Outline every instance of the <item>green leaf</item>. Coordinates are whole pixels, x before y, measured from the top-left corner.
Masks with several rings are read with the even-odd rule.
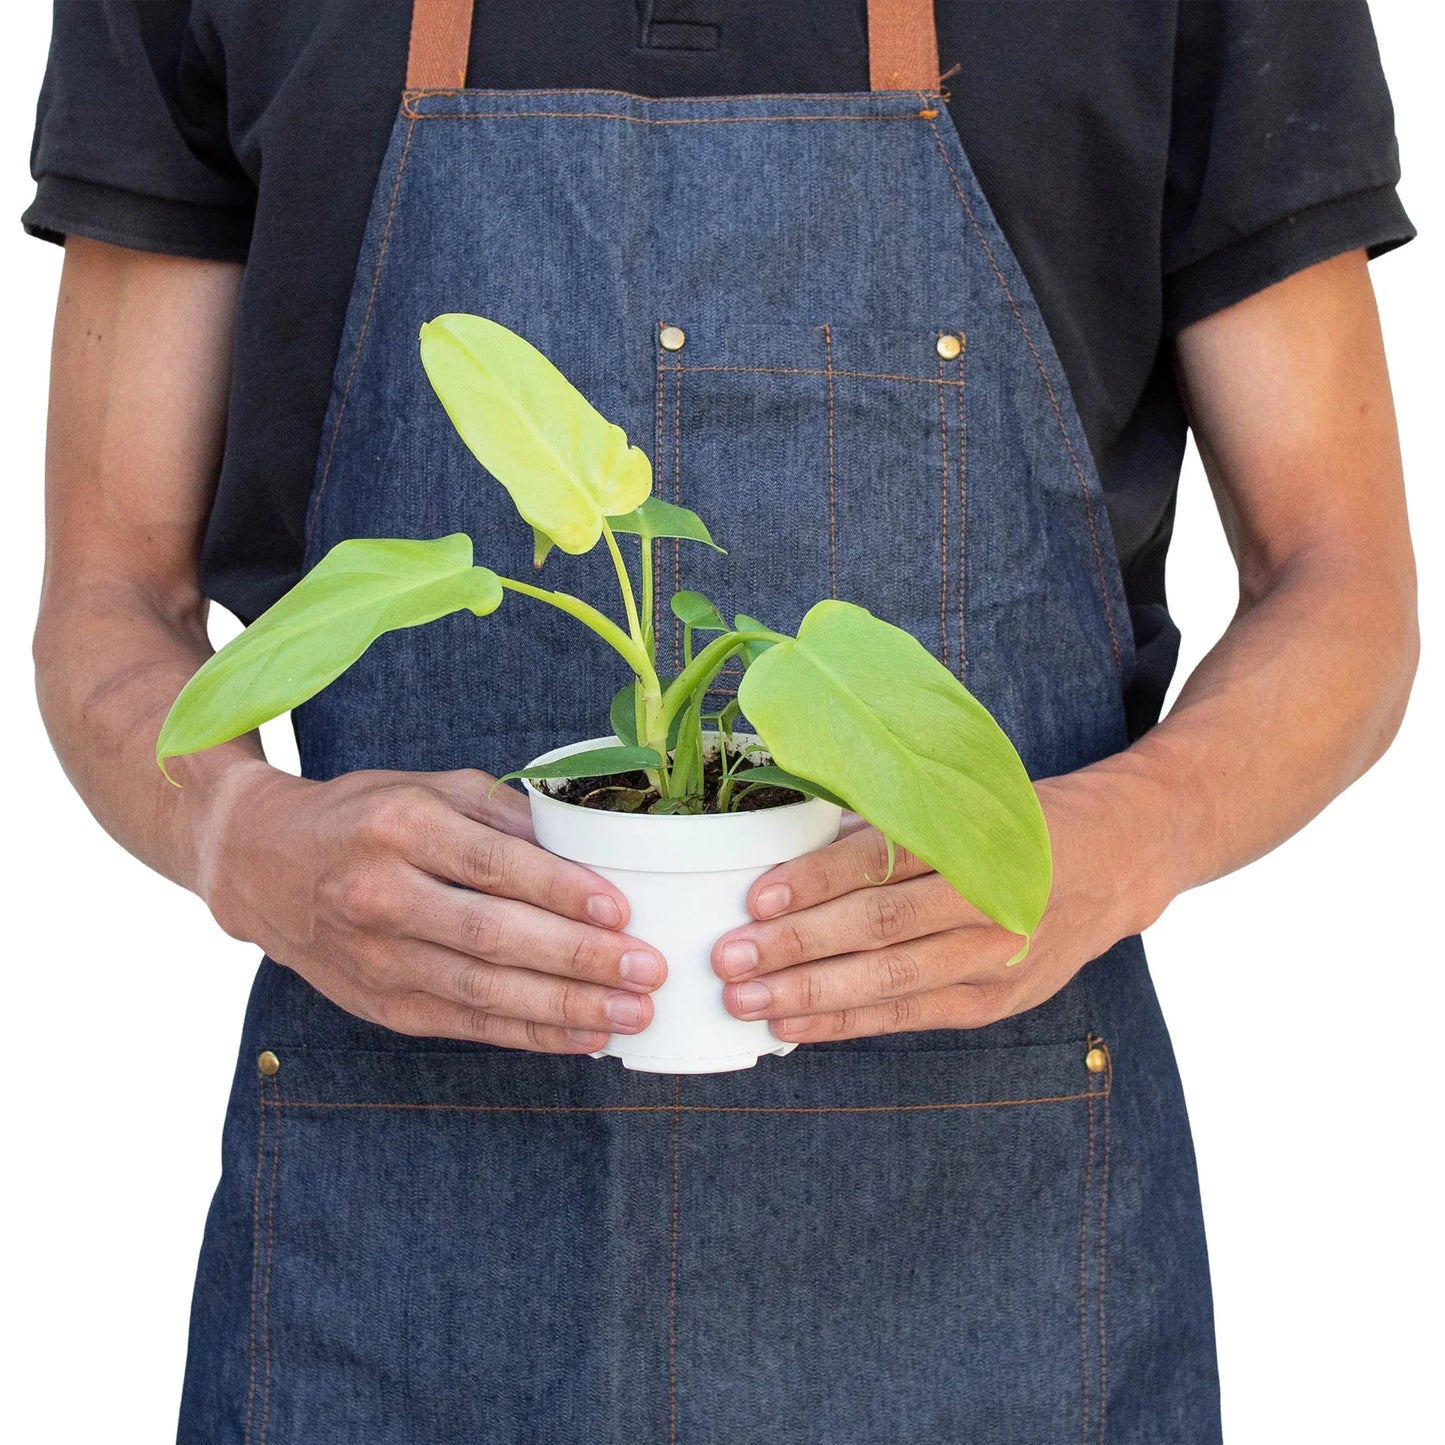
[[[656,815],[697,815],[703,812],[704,804],[702,798],[696,794],[684,796],[661,797],[649,806],[648,813]]]
[[[534,543],[534,551],[533,564],[535,569],[541,569],[553,546],[551,539],[538,528],[533,527]]]
[[[688,590],[680,590],[673,595],[670,606],[673,614],[686,625],[703,631],[729,631],[728,627],[715,605],[699,592]]]
[[[639,536],[644,546],[656,538],[674,538],[701,542],[722,553],[726,551],[713,540],[706,525],[694,511],[651,496],[634,510],[624,515],[609,515],[607,519],[614,532]]]
[[[741,709],[735,696],[728,701],[716,718],[719,733],[728,741],[732,740],[733,725],[741,713]]]
[[[568,779],[612,776],[659,766],[661,759],[655,750],[650,748],[610,746],[567,755],[549,762],[511,772],[497,779],[497,784],[517,779]]]
[[[623,745],[635,747],[639,744],[636,725],[636,708],[637,684],[635,680],[623,686],[614,697],[610,706],[610,722],[613,732]]]
[[[980,910],[1009,930],[1029,936],[1042,916],[1051,888],[1051,852],[1044,815],[1020,757],[988,711],[915,638],[852,604],[828,599],[809,610],[796,638],[770,646],[746,669],[738,699],[779,766],[830,789],[889,837],[937,870]]]
[[[739,788],[751,785],[771,785],[793,789],[811,797],[818,798],[847,809],[849,805],[828,789],[813,781],[772,765],[759,765],[737,771],[734,775],[734,785]]]
[[[766,640],[755,640],[744,644],[741,650],[745,667],[750,665],[767,650],[776,644]],[[735,630],[740,631],[773,630],[755,618],[745,614],[737,614],[735,618]]]
[[[680,713],[676,740],[668,740],[673,753],[670,781],[672,793],[684,796],[701,790],[703,781],[703,762],[700,717],[703,693],[699,691]]]
[[[449,313],[425,324],[420,331],[421,360],[433,387],[461,437],[480,463],[508,490],[522,518],[568,554],[584,554],[599,542],[603,518],[639,508],[652,490],[652,467],[642,450],[629,446],[623,429],[607,421],[541,352],[509,329],[481,316]]]
[[[167,759],[211,747],[241,735],[305,702],[345,671],[385,632],[422,624],[463,609],[485,617],[501,604],[503,593],[497,574],[472,564],[473,542],[463,533],[432,540],[358,539],[340,542],[287,593],[199,669],[179,695],[160,730],[156,756],[163,770]]]

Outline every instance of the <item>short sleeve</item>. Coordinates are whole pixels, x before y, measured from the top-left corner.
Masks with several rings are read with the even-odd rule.
[[[1411,239],[1415,233],[1395,191],[1400,175],[1392,105],[1364,0],[1225,0],[1181,5],[1175,67],[1174,110],[1161,237],[1165,327],[1169,335],[1316,262],[1362,247],[1373,257]]]
[[[232,153],[227,136],[224,91],[192,28],[192,0],[55,0],[51,45],[38,107],[31,168],[38,192],[21,220],[28,233],[59,242],[73,234],[137,249],[210,259],[240,260],[247,252],[254,209],[255,189]]]

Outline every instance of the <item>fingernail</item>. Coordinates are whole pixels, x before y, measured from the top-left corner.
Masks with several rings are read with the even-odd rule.
[[[618,927],[622,920],[621,910],[613,898],[608,895],[593,894],[586,901],[586,911],[589,917],[600,926],[609,927]]]
[[[786,885],[777,884],[764,887],[758,894],[754,907],[755,916],[762,918],[772,916],[785,910],[791,902],[791,891]]]
[[[656,956],[644,951],[632,951],[623,955],[620,961],[620,972],[624,980],[643,986],[651,987],[660,983],[663,975],[663,966]]]
[[[727,977],[734,978],[750,971],[756,967],[759,961],[759,954],[756,945],[746,940],[740,940],[726,944],[720,954],[720,968]]]
[[[568,1029],[567,1034],[574,1041],[595,1050],[604,1046],[609,1036],[604,1032],[574,1029]]]
[[[641,1022],[643,1007],[640,997],[628,994],[613,994],[607,1000],[605,1010],[610,1020],[619,1027],[634,1028]]]
[[[774,1032],[781,1036],[788,1037],[799,1035],[807,1031],[808,1019],[804,1017],[795,1017],[772,1021],[772,1027]]]
[[[770,988],[765,984],[754,981],[737,986],[736,992],[737,1010],[743,1013],[754,1013],[764,1010],[770,1005],[772,997]]]

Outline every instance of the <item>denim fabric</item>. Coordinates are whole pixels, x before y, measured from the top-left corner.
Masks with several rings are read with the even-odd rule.
[[[289,971],[264,961],[248,1013],[198,1282],[180,1437],[186,1445],[456,1445],[460,1441],[746,1442],[1212,1442],[1219,1438],[1209,1282],[1187,1116],[1139,940],[1127,939],[1041,1008],[980,1031],[947,1030],[811,1045],[732,1075],[652,1077],[596,1061],[397,1036],[342,1013]],[[912,630],[997,713],[1036,777],[1082,766],[1125,745],[1122,693],[1133,663],[1127,615],[1098,480],[1046,330],[937,96],[897,94],[651,101],[608,92],[461,92],[406,101],[381,175],[340,354],[311,511],[309,558],[346,536],[473,534],[480,560],[511,576],[530,576],[531,534],[454,435],[417,362],[418,326],[444,310],[486,313],[528,336],[654,459],[657,493],[700,510],[729,554],[658,544],[659,591],[687,585],[789,630],[816,599],[840,595]],[[322,778],[360,767],[514,768],[545,749],[596,733],[621,676],[612,654],[570,621],[515,597],[485,622],[466,616],[387,638],[296,718],[305,771]],[[552,558],[551,582],[610,607],[614,583],[606,557]],[[681,646],[662,603],[657,626],[665,662]],[[680,350],[660,345],[663,324],[687,333]],[[939,354],[941,332],[964,338],[957,358]]]

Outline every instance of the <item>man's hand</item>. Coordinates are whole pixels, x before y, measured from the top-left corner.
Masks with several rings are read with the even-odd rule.
[[[554,856],[532,843],[528,804],[509,786],[487,796],[494,779],[482,772],[423,774],[362,771],[323,784],[295,778],[259,763],[231,769],[217,795],[198,888],[227,933],[257,943],[342,1008],[402,1034],[465,1039],[547,1052],[578,1053],[602,1048],[610,1031],[635,1033],[652,1020],[651,992],[665,977],[665,963],[655,950],[619,931],[629,912],[624,895],[592,871]]]
[[[791,1041],[985,1025],[1043,1002],[1116,941],[1149,925],[1177,893],[1240,867],[1288,838],[1381,755],[1401,722],[1418,655],[1414,567],[1383,346],[1363,251],[1315,265],[1184,330],[1176,344],[1181,384],[1240,577],[1240,607],[1227,631],[1188,680],[1168,717],[1124,752],[1038,786],[1055,850],[1054,891],[1028,957],[1008,969],[1021,940],[986,921],[940,878],[901,854],[892,882],[873,887],[886,868],[883,840],[870,828],[769,872],[748,895],[755,922],[726,934],[712,953],[728,1007],[741,1017],[774,1019],[774,1033]]]
[[[873,883],[887,874],[887,851],[881,833],[860,822],[832,845],[778,866],[759,879],[748,894],[749,910],[758,921],[730,931],[713,949],[713,969],[725,980],[724,1003],[738,1018],[767,1018],[779,1039],[805,1043],[917,1030],[979,1028],[1041,1004],[1069,982],[1082,966],[1129,932],[1150,901],[1119,888],[1124,861],[1111,843],[1113,835],[1088,786],[1065,777],[1038,785],[1054,848],[1054,886],[1048,909],[1025,958],[1009,967],[1023,940],[987,918],[923,862],[899,849],[888,883]]]

